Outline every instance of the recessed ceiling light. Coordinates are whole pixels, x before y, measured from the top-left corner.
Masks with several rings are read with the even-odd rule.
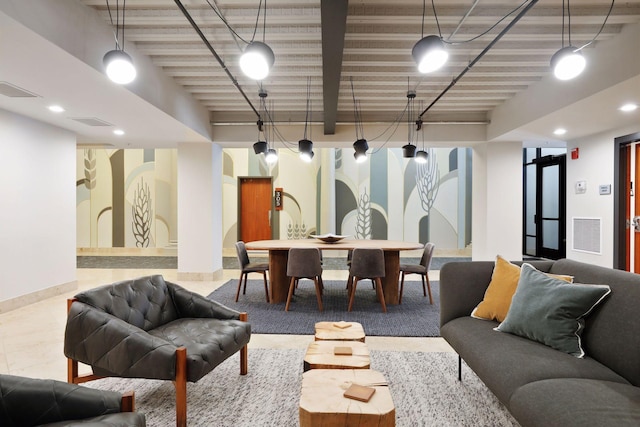
[[[51,105],[47,108],[51,111],[55,113],[61,113],[65,111],[66,110],[62,107],[58,105]]]
[[[120,136],[124,135],[125,132],[124,131],[120,129],[117,129],[113,131],[114,134]]]
[[[554,135],[562,135],[566,134],[567,130],[563,128],[558,128],[553,131]]]
[[[619,108],[620,111],[627,112],[635,111],[638,107],[638,105],[633,103],[628,103],[626,104],[625,104]]]

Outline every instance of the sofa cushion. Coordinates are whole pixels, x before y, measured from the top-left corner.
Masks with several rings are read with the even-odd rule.
[[[236,320],[226,320],[198,318],[200,319],[181,318],[149,331],[149,334],[170,342],[179,347],[187,347],[187,381],[195,382],[204,376],[229,357],[247,344],[250,340],[251,328],[249,323]]]
[[[85,291],[74,296],[77,300],[100,309],[133,325],[144,330],[148,331],[168,322],[175,320],[178,316],[167,285],[161,275],[153,275],[119,282]]]
[[[597,380],[573,378],[565,379],[551,379],[539,381],[524,385],[513,393],[509,405],[509,410],[523,427],[546,427],[551,426],[574,427],[598,427],[605,426],[628,427],[640,425],[640,388],[627,384]]]
[[[625,383],[629,383],[621,376],[588,356],[581,359],[556,350],[531,340],[514,335],[493,331],[498,322],[475,319],[470,317],[461,317],[448,322],[441,327],[441,334],[504,405],[508,405],[512,393],[523,385],[540,380],[552,378],[576,378],[597,379]]]
[[[585,353],[581,345],[581,334],[584,327],[584,317],[590,313],[612,290],[606,285],[593,285],[571,284],[564,281],[547,276],[528,264],[523,264],[517,289],[513,297],[510,309],[504,321],[495,329],[501,332],[507,332],[531,339],[577,357],[583,357]]]
[[[618,270],[566,259],[555,262],[551,268],[551,272],[574,275],[577,282],[585,283],[608,284],[612,290],[611,294],[586,319],[586,325],[582,337],[582,343],[587,355],[599,361],[626,378],[635,386],[640,386],[640,321],[638,321],[638,305],[636,301],[640,301],[640,275]]]
[[[496,258],[491,280],[487,288],[483,299],[471,313],[472,317],[489,320],[496,320],[501,322],[505,319],[509,309],[520,278],[521,270],[520,266],[510,262],[499,255]],[[557,275],[556,278],[571,282],[573,278],[571,276]]]

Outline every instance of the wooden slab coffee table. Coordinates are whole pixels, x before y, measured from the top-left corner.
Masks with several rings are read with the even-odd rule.
[[[342,322],[351,325],[348,327],[339,327],[335,324],[341,324],[341,322],[317,322],[315,325],[315,340],[352,341],[358,341],[365,342],[365,333],[361,324],[357,322]]]
[[[375,384],[387,384],[384,375],[377,371],[368,369],[340,370],[326,369],[309,370],[303,374],[299,413],[301,427],[332,426],[339,426],[362,427],[366,426],[387,427],[395,426],[395,407],[388,386]],[[343,397],[345,390],[353,383],[373,386],[376,390],[368,403]]]
[[[369,351],[365,343],[358,341],[352,341],[348,342],[342,341],[333,341],[323,340],[310,343],[304,358],[304,370],[305,372],[311,369],[368,369],[370,366],[370,360]],[[344,347],[351,348],[352,355],[335,355],[336,346],[340,348]]]

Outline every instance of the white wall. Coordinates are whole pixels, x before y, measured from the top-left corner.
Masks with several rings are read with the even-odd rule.
[[[73,133],[0,109],[0,273],[0,302],[24,296],[50,288],[71,283],[75,286],[76,274],[76,237],[75,184],[76,141]]]
[[[640,131],[640,127],[636,126],[603,133],[576,140],[568,141],[567,146],[568,153],[574,148],[579,148],[579,158],[573,161],[568,154],[567,169],[567,258],[590,263],[607,267],[613,267],[614,230],[614,194],[617,190],[614,181],[614,138],[623,136]],[[572,250],[573,235],[572,222],[573,217],[600,218],[602,234],[601,241],[601,254],[595,254]],[[587,181],[586,192],[582,194],[575,194],[575,181]],[[598,189],[599,185],[612,185],[612,195],[600,195]]]
[[[473,147],[472,208],[472,260],[494,260],[497,254],[511,260],[522,260],[522,144],[518,142],[491,142]]]

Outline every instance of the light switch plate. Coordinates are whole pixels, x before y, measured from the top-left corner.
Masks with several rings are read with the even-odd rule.
[[[610,195],[611,193],[611,185],[609,184],[607,185],[599,185],[599,194],[602,195]]]

